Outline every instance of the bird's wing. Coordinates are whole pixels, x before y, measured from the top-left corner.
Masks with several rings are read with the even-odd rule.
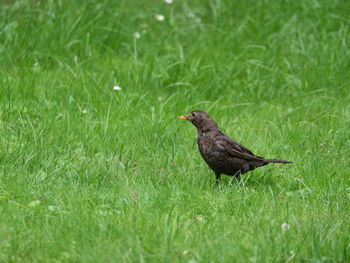
[[[216,136],[216,140],[215,141],[217,148],[219,151],[223,151],[229,154],[233,157],[249,160],[253,160],[260,161],[264,158],[255,155],[248,149],[224,134]]]

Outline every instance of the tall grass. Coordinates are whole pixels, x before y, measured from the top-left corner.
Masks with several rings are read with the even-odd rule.
[[[349,179],[350,129],[349,91],[350,81],[349,17],[350,3],[346,1],[226,1],[210,0],[184,1],[176,0],[171,4],[161,1],[0,1],[0,262],[345,262],[349,261],[350,185]],[[196,131],[189,123],[178,121],[176,117],[195,109],[206,110],[215,118],[223,131],[261,156],[291,160],[295,164],[277,167],[272,165],[260,168],[243,176],[244,186],[239,186],[234,179],[224,177],[219,188],[213,189],[215,177],[200,157],[196,144]],[[157,21],[156,14],[164,15],[164,21]],[[118,84],[122,91],[112,90]]]

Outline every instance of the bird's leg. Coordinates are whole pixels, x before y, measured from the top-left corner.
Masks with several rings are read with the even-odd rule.
[[[221,179],[220,173],[215,173],[216,177],[216,182],[215,187],[218,186]]]
[[[238,185],[241,181],[241,174],[239,173],[235,175],[236,181],[237,179]]]
[[[241,181],[241,172],[239,171],[234,175],[237,181],[238,185],[240,185]]]

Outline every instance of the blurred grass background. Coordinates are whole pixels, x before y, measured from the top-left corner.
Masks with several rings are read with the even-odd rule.
[[[303,262],[349,262],[349,215],[350,187],[349,176],[350,80],[349,18],[350,1],[285,1],[174,0],[170,5],[164,1],[0,1],[0,262]],[[277,167],[271,165],[243,175],[245,186],[237,186],[236,181],[224,176],[220,189],[213,189],[214,175],[201,158],[196,145],[196,131],[191,125],[175,118],[196,109],[208,111],[218,123],[222,130],[258,155],[295,161],[293,165]],[[291,228],[284,232],[281,227],[286,222]],[[163,22],[156,19],[157,13],[164,16]],[[112,90],[115,85],[122,87],[121,91]]]

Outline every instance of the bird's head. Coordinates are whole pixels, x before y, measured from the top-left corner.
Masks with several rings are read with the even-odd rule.
[[[194,110],[196,111],[193,111],[187,115],[185,115],[178,117],[180,119],[189,121],[200,130],[217,130],[218,128],[217,124],[214,119],[212,119],[208,113],[204,111],[198,110]]]

